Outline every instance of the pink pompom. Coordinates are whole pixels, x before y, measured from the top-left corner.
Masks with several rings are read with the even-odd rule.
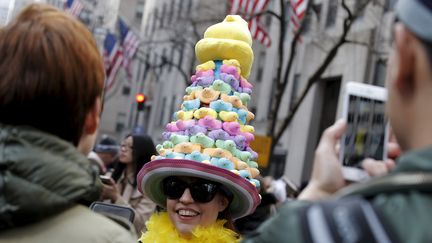
[[[191,119],[192,120],[179,120],[175,122],[176,126],[179,130],[183,131],[190,127],[195,125],[196,124],[195,120]]]
[[[240,124],[237,122],[224,122],[222,125],[223,129],[227,132],[232,136],[238,135],[240,132]]]
[[[219,120],[218,120],[211,116],[208,115],[198,121],[198,124],[202,126],[211,130],[214,130],[222,128],[222,122]]]
[[[237,80],[238,78],[239,80],[240,76],[237,70],[237,67],[229,65],[224,64],[220,66],[222,67],[220,68],[221,72],[233,75]]]
[[[240,132],[240,135],[243,135],[246,139],[247,144],[249,145],[251,141],[252,142],[254,139],[254,135],[252,133],[246,132]]]
[[[166,131],[171,132],[176,132],[181,130],[176,126],[176,125],[175,123],[168,123],[166,126]]]
[[[247,81],[247,80],[242,77],[240,79],[240,85],[242,88],[246,88],[251,89],[253,88],[253,85]]]
[[[197,79],[199,77],[205,77],[214,76],[214,71],[210,69],[210,70],[203,71],[201,70],[196,72]]]

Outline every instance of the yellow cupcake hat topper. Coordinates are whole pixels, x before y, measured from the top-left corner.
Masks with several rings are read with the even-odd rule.
[[[204,38],[199,41],[198,42],[195,47],[196,56],[200,63],[204,63],[213,60],[217,60],[236,59],[240,64],[241,76],[247,79],[249,77],[253,61],[252,40],[247,22],[238,15],[227,15],[223,22],[211,26],[204,32]]]

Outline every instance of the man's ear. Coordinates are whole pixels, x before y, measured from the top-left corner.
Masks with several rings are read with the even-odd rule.
[[[93,134],[96,132],[100,122],[101,102],[100,98],[98,97],[95,102],[92,108],[88,113],[85,120],[84,129],[84,135]]]
[[[415,85],[414,72],[416,64],[415,51],[415,38],[411,32],[407,28],[401,24],[396,24],[395,29],[395,46],[398,57],[397,64],[395,68],[395,86],[401,94],[408,95],[412,93],[414,89]]]

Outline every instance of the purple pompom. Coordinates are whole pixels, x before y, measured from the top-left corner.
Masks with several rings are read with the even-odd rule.
[[[195,125],[188,127],[185,131],[185,135],[191,136],[195,135],[199,133],[204,133],[204,135],[207,131],[207,129],[206,128],[199,125]]]
[[[234,141],[236,145],[237,149],[242,150],[244,150],[246,148],[247,144],[246,138],[245,137],[241,135],[238,135],[234,137]]]
[[[231,137],[227,132],[222,129],[216,129],[218,130],[214,130],[208,133],[208,137],[209,137],[215,140],[227,140],[231,138]]]

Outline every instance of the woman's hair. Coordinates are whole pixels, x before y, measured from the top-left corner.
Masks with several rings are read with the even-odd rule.
[[[217,218],[220,219],[224,219],[226,220],[226,224],[225,222],[224,227],[232,230],[233,231],[237,232],[236,228],[234,224],[234,221],[229,210],[231,202],[232,202],[233,198],[233,194],[225,187],[221,185],[219,191],[224,197],[228,199],[229,202],[227,206],[223,211],[219,213]]]
[[[224,219],[226,220],[226,224],[225,222],[224,227],[229,229],[235,232],[238,232],[234,224],[233,218],[232,217],[229,211],[229,204],[228,207],[224,210],[218,214],[218,219]]]
[[[133,186],[136,187],[137,183],[136,178],[138,173],[145,164],[151,160],[151,156],[157,153],[155,146],[151,137],[147,135],[132,135],[128,134],[125,138],[132,136],[132,160],[135,165],[135,170]],[[126,164],[119,162],[116,165],[112,177],[116,182],[120,178],[123,172],[126,167]]]
[[[77,145],[82,134],[86,116],[94,105],[97,98],[102,95],[104,76],[103,60],[92,35],[84,25],[69,15],[51,6],[44,4],[32,4],[27,7],[9,24],[0,30],[0,123],[15,125],[27,125],[57,136],[72,143]]]

